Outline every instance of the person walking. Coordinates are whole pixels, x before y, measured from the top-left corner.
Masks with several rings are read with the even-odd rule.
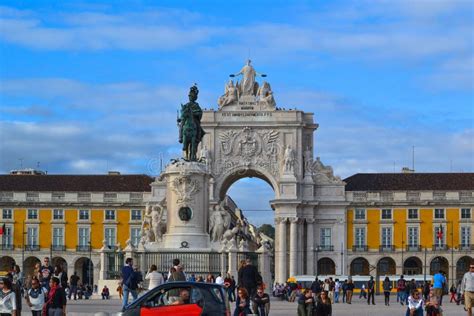
[[[348,280],[346,293],[347,297],[346,300],[347,304],[351,304],[353,293],[353,291],[355,287],[354,283],[353,283],[351,278]]]
[[[404,279],[404,275],[402,275],[401,274],[400,279],[397,280],[397,302],[401,302],[400,303],[403,307],[405,300],[405,294],[406,280]]]
[[[157,287],[165,282],[161,273],[157,272],[157,266],[153,264],[153,265],[150,266],[150,268],[145,277],[146,280],[149,280],[149,283],[148,290],[151,290],[156,287]]]
[[[461,290],[464,294],[465,310],[467,311],[467,315],[472,316],[472,310],[474,303],[474,260],[471,260],[469,271],[465,273],[462,279],[461,286]]]
[[[300,316],[312,316],[315,306],[315,301],[312,295],[312,291],[309,289],[305,289],[301,295],[300,294],[298,298],[298,302],[297,315]]]
[[[219,273],[215,280],[215,283],[221,285],[225,284],[224,283],[224,278],[222,278],[221,273]]]
[[[252,313],[250,309],[250,300],[249,295],[246,289],[242,287],[238,289],[237,295],[236,304],[233,316],[245,316]]]
[[[23,278],[24,280],[23,274],[20,269],[19,265],[14,265],[11,273],[12,289],[14,291],[16,300],[16,314],[17,316],[21,316],[22,304]]]
[[[367,284],[367,291],[368,293],[367,304],[370,305],[370,301],[372,301],[372,305],[375,305],[374,299],[375,289],[375,282],[373,276],[371,276],[370,279]]]
[[[411,294],[408,298],[408,302],[407,307],[406,316],[423,316],[423,300],[421,297],[420,292],[416,289],[414,289],[411,293]]]
[[[260,286],[257,290],[256,294],[253,298],[252,300],[253,304],[253,314],[259,316],[267,316],[269,315],[270,305],[270,298],[268,294],[264,293],[264,289]]]
[[[130,293],[134,301],[137,297],[137,287],[138,289],[137,275],[133,269],[133,258],[127,258],[121,272],[121,277],[122,277],[121,281],[123,294],[122,307],[125,307],[128,303]]]
[[[341,285],[340,284],[339,279],[337,279],[335,280],[334,291],[334,303],[339,303],[340,289]]]
[[[318,316],[331,316],[332,314],[332,306],[327,294],[324,290],[323,292],[321,292],[317,300],[315,308],[315,314]]]
[[[233,298],[232,295],[233,293],[231,288],[233,280],[232,279],[230,273],[227,273],[226,277],[224,280],[224,287],[226,290],[229,302],[233,302]]]
[[[443,294],[443,290],[444,284],[446,281],[446,280],[441,270],[439,270],[439,272],[434,275],[433,280],[433,290],[434,296],[436,296],[438,300],[438,302],[440,306],[442,305],[441,300]]]
[[[253,264],[252,266],[250,259],[246,259],[246,265],[243,267],[241,272],[242,276],[241,282],[243,283],[240,285],[246,289],[250,298],[253,298],[256,292],[257,286],[262,284],[262,278],[259,273],[257,269]]]
[[[11,280],[8,278],[0,279],[0,316],[8,316],[15,315],[17,307],[16,306],[16,296],[13,290],[13,286]]]
[[[67,300],[64,288],[60,287],[60,280],[56,277],[51,277],[50,282],[48,295],[47,300],[43,308],[43,315],[52,316],[62,316],[66,315],[66,308]]]
[[[76,270],[73,275],[70,277],[69,284],[70,286],[69,291],[68,298],[70,301],[73,296],[74,300],[77,300],[77,295],[78,283],[80,279],[79,275],[78,277]]]
[[[41,277],[40,279],[42,287],[45,287],[49,292],[50,280],[53,275],[53,268],[50,264],[50,258],[48,257],[44,257],[43,261],[43,265],[40,267],[40,271]]]
[[[60,264],[56,264],[54,267],[53,272],[53,276],[57,277],[60,281],[60,286],[62,286],[65,290],[67,287],[67,280],[68,282],[67,274],[62,268]]]
[[[346,302],[347,290],[347,280],[344,280],[343,284],[342,285],[342,302],[344,303]]]
[[[449,290],[450,296],[450,303],[454,302],[453,301],[453,299],[455,303],[457,302],[456,297],[456,285],[453,283]]]
[[[383,282],[383,289],[384,293],[385,305],[388,306],[390,305],[390,295],[392,288],[392,284],[388,276],[386,276]]]
[[[43,307],[46,301],[47,295],[47,290],[41,286],[39,281],[35,276],[31,281],[31,288],[27,291],[26,300],[28,306],[29,306],[33,316],[42,316]]]
[[[311,287],[310,287],[314,297],[316,298],[320,293],[321,292],[321,288],[320,283],[317,277],[316,277],[314,281],[312,282]]]

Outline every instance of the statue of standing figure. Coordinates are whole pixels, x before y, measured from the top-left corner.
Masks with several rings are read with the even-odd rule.
[[[205,162],[208,169],[209,170],[211,170],[212,163],[212,159],[210,151],[207,149],[206,145],[203,145],[201,149],[200,156],[200,161]]]
[[[240,95],[243,96],[247,95],[251,95],[255,96],[258,90],[258,83],[256,83],[255,79],[256,75],[264,77],[266,76],[255,71],[255,70],[251,64],[251,60],[249,58],[246,65],[241,69],[239,73],[231,75],[232,77],[242,75],[243,77],[240,83]]]
[[[197,100],[199,91],[196,85],[190,87],[189,96],[189,102],[184,105],[182,103],[179,116],[177,120],[179,128],[179,142],[183,144],[184,158],[189,161],[196,161],[197,159],[196,155],[198,146],[202,139],[205,133],[201,126],[202,110],[197,102],[194,102]]]
[[[163,214],[165,209],[164,205],[165,203],[165,198],[161,202],[156,205],[151,205],[147,203],[143,220],[141,228],[141,232],[142,238],[141,238],[144,242],[161,241],[162,237],[162,232],[161,230]]]
[[[268,82],[264,81],[262,85],[258,90],[257,94],[260,102],[264,102],[273,107],[276,105],[270,85]]]
[[[209,231],[211,238],[212,242],[220,241],[222,238],[225,232],[229,227],[231,222],[231,216],[225,208],[224,204],[224,200],[219,203],[219,204],[214,206],[214,209],[209,218]]]
[[[292,146],[288,145],[284,153],[284,171],[287,172],[294,172],[295,157],[294,150],[290,147]]]

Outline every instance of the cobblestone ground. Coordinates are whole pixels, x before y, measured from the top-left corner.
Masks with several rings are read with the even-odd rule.
[[[391,297],[392,302],[390,306],[385,306],[383,300],[383,296],[376,296],[376,305],[367,305],[366,301],[357,299],[357,297],[353,299],[352,305],[338,303],[333,305],[333,316],[390,316],[405,315],[406,307],[396,303],[395,296]],[[120,308],[120,300],[114,299],[105,301],[98,299],[92,299],[94,300],[68,301],[68,315],[75,316],[98,315],[116,315]],[[272,300],[270,315],[291,316],[296,315],[297,304],[293,303],[276,300]],[[463,316],[467,315],[462,306],[458,306],[455,304],[445,303],[443,307],[444,309],[444,316]],[[32,315],[28,310],[23,310],[22,315]]]

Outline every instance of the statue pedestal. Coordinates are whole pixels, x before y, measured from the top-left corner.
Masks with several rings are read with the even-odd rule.
[[[209,182],[210,176],[205,163],[180,161],[167,167],[163,174],[163,178],[166,183],[167,219],[167,228],[163,238],[162,246],[165,248],[181,248],[198,249],[209,248],[210,238],[207,232],[209,213]]]

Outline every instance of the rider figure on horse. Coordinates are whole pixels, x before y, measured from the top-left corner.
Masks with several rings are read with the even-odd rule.
[[[189,95],[189,102],[184,105],[181,105],[180,117],[177,119],[179,127],[179,142],[183,144],[183,150],[185,153],[185,159],[191,161],[196,161],[197,159],[196,153],[199,142],[201,141],[205,133],[201,126],[200,122],[202,117],[202,110],[197,102],[194,102],[197,100],[199,91],[196,85],[195,85],[190,88]]]

